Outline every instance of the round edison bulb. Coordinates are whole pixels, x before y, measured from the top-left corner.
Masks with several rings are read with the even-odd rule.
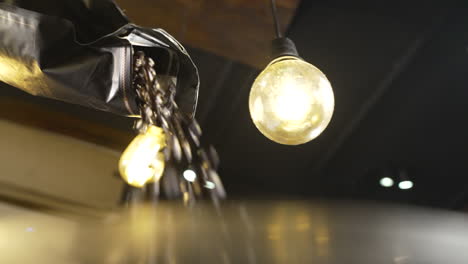
[[[305,143],[315,138],[322,133],[330,121],[334,110],[334,94],[329,81],[321,71],[312,65],[296,57],[285,56],[272,61],[256,79],[250,92],[249,101],[249,108],[252,120],[261,133],[271,140],[281,144],[290,145],[297,145]]]
[[[123,179],[130,185],[137,187],[143,187],[146,183],[157,180],[162,176],[165,166],[164,155],[161,151],[165,145],[165,136],[163,131],[161,128],[154,126],[149,126],[146,132],[142,134],[140,134],[134,139],[123,153],[119,162],[119,171]]]

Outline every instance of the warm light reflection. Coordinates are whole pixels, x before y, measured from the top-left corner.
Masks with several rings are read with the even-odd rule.
[[[326,215],[319,207],[312,212],[306,210],[302,207],[288,206],[283,206],[279,205],[268,218],[268,223],[266,226],[266,232],[267,238],[271,245],[272,263],[311,263],[309,258],[299,253],[296,246],[293,246],[287,242],[293,240],[295,245],[303,245],[314,248],[314,254],[324,257],[329,257],[329,233]]]
[[[156,208],[152,205],[137,205],[120,210],[86,216],[77,216],[73,213],[54,214],[0,204],[1,219],[0,224],[0,263],[12,264],[37,263],[143,263],[186,263],[201,263],[264,263],[272,264],[297,263],[331,263],[335,260],[344,260],[336,263],[387,263],[411,254],[412,263],[463,263],[467,259],[468,227],[465,216],[438,210],[390,206],[382,204],[326,203],[317,204],[310,201],[302,202],[231,202],[219,207],[201,201],[189,209],[178,202],[160,202]],[[35,233],[25,233],[26,227],[34,227]],[[436,262],[427,262],[428,259],[441,260]]]
[[[43,73],[36,61],[32,60],[27,61],[23,59],[10,57],[0,53],[0,80],[12,86],[22,89],[28,89],[28,92],[33,93],[35,91],[39,91],[43,94],[47,94],[49,90],[49,85],[52,81]],[[34,89],[30,88],[33,87]]]
[[[129,145],[122,155],[119,164],[119,170],[122,177],[128,184],[137,187],[141,187],[150,181],[154,181],[159,180],[163,173],[165,164],[164,160],[164,156],[161,151],[165,145],[165,136],[162,129],[154,126],[150,126],[145,133],[138,135]]]

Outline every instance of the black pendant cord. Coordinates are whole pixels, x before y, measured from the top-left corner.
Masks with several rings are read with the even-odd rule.
[[[271,8],[275,29],[276,34],[276,38],[272,40],[271,44],[271,48],[270,59],[273,60],[282,57],[286,56],[299,57],[296,47],[293,41],[288,38],[283,36],[281,32],[281,26],[279,21],[276,3],[276,0],[271,0]]]
[[[276,37],[277,38],[282,38],[282,36],[280,24],[277,12],[276,0],[271,0],[271,9],[274,22]]]

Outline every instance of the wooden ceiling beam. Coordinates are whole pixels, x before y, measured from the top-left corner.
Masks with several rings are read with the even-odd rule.
[[[155,1],[147,0],[117,0],[117,2],[132,21],[137,24],[144,26],[156,28],[163,28],[183,43],[196,48],[259,68],[263,68],[268,63],[269,47],[270,42],[274,36],[274,29],[268,0],[159,0]],[[283,33],[286,30],[292,19],[300,0],[277,0],[279,16],[282,24]]]

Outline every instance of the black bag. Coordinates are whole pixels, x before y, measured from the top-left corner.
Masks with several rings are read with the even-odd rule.
[[[132,55],[135,49],[140,49],[155,60],[158,76],[168,76],[177,83],[176,101],[180,109],[189,116],[193,116],[196,106],[199,84],[198,70],[182,45],[165,31],[161,29],[142,28],[129,22],[127,18],[112,0],[11,0],[9,1],[0,1],[0,81],[32,94],[60,100],[122,115],[139,115],[135,100],[136,95],[132,85]]]

